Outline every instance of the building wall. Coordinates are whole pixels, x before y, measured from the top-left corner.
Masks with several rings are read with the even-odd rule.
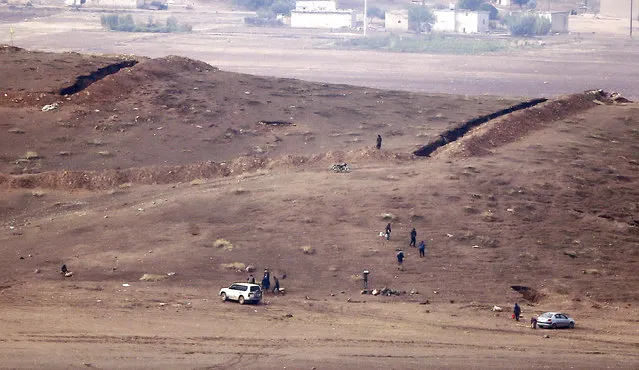
[[[569,12],[540,12],[540,16],[547,18],[551,23],[551,33],[565,33],[569,32],[568,26],[569,18]]]
[[[600,9],[599,14],[603,16],[609,17],[622,18],[629,19],[630,13],[630,0],[600,0]],[[633,14],[632,18],[636,20],[639,16],[639,0],[633,0]]]
[[[352,10],[347,11],[323,12],[302,12],[294,10],[295,11],[291,11],[291,27],[298,28],[352,28],[354,21],[354,14]]]
[[[320,0],[318,1],[296,1],[296,6],[295,10],[299,11],[320,12],[331,12],[337,10],[336,1]]]
[[[433,31],[438,32],[455,32],[455,10],[435,10],[434,13],[436,20],[432,28]]]
[[[440,32],[474,33],[483,33],[488,31],[489,27],[489,13],[481,11],[476,12],[464,10],[437,10],[433,12],[436,17],[436,21],[433,27],[433,31]]]
[[[409,27],[408,20],[408,12],[405,10],[401,10],[399,11],[389,11],[385,13],[385,29],[389,31],[394,31],[407,32]]]

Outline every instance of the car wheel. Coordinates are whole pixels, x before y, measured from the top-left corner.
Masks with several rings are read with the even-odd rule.
[[[556,323],[552,323],[551,326],[552,329],[556,329],[557,327]]]
[[[240,304],[244,304],[245,302],[245,300],[243,296],[240,296],[238,300],[238,301]]]
[[[220,294],[222,301],[226,301],[227,299],[226,293],[223,292]]]
[[[575,323],[574,322],[570,322],[569,324],[569,328],[573,329],[575,327]]]

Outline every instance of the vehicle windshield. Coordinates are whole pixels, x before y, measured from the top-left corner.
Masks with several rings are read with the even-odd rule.
[[[553,314],[551,313],[545,313],[543,314],[539,317],[549,318],[553,316]]]

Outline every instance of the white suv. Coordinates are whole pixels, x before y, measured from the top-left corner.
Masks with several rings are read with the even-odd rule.
[[[251,302],[258,303],[262,298],[262,291],[259,285],[251,283],[236,282],[232,284],[227,288],[222,288],[219,293],[220,296],[223,301],[230,300],[237,300],[240,304],[244,304],[246,302]]]

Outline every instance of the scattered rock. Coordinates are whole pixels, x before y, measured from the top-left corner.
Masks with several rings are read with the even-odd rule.
[[[570,251],[564,251],[564,254],[572,258],[577,258],[577,254],[576,251],[572,250],[568,250]]]
[[[35,269],[34,273],[37,274],[41,273],[40,272],[40,269]]]
[[[551,337],[547,334],[542,337],[546,338],[550,338]]]
[[[245,271],[249,273],[254,272],[256,269],[257,268],[253,265],[248,265],[247,267],[246,265]]]
[[[285,315],[285,317],[290,318],[294,317],[292,316],[294,315],[289,313]]]
[[[41,110],[44,112],[50,111],[58,108],[58,103],[54,103],[50,104],[43,106]]]
[[[491,308],[491,311],[496,312],[501,312],[504,310],[500,307],[495,305]]]
[[[67,271],[64,275],[64,277],[71,277],[75,274],[71,271]]]

